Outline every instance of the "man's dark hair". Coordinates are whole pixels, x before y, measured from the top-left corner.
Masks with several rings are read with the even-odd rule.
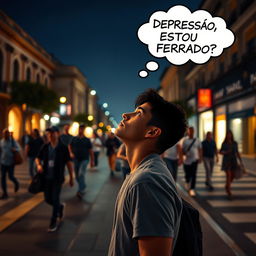
[[[152,125],[160,128],[162,132],[157,142],[157,149],[159,154],[162,154],[165,150],[174,145],[183,137],[185,132],[187,129],[187,122],[184,111],[181,106],[171,103],[165,100],[153,89],[149,89],[137,97],[135,104],[135,108],[145,103],[149,103],[152,108],[151,110],[152,118],[147,125]]]

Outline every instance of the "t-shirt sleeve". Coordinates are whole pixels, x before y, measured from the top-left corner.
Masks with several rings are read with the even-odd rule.
[[[174,237],[175,224],[178,219],[178,212],[176,207],[174,198],[155,185],[150,183],[145,183],[134,186],[130,193],[130,199],[129,210],[130,218],[132,222],[133,230],[133,239],[137,239],[144,236],[169,237]]]
[[[71,161],[71,158],[69,152],[68,147],[65,146],[64,149],[64,155],[65,163],[68,163],[66,162]]]
[[[89,138],[88,140],[88,149],[92,149],[92,144]]]

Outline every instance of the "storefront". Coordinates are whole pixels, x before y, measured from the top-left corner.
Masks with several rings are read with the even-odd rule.
[[[239,152],[245,155],[256,157],[256,65],[255,61],[251,61],[238,67],[230,73],[224,76],[217,84],[212,86],[214,88],[213,97],[213,101],[215,114],[214,123],[214,130],[217,147],[220,148],[221,144],[225,137],[226,132],[229,128],[233,132],[234,138],[238,145]]]
[[[256,96],[251,96],[245,98],[229,104],[228,109],[228,123],[229,127],[232,131],[235,139],[237,141],[238,145],[239,152],[244,153],[242,154],[252,155],[256,153],[255,141],[256,139],[256,124],[255,126],[256,119],[255,112],[256,100]]]
[[[226,133],[227,127],[226,122],[226,106],[224,105],[217,108],[216,107],[215,114],[215,125],[214,129],[215,133],[215,140],[217,148],[220,149],[223,141],[224,141]]]
[[[199,115],[199,138],[201,141],[205,139],[207,131],[208,132],[213,132],[213,111],[211,110],[204,112]]]
[[[22,134],[22,113],[19,107],[15,106],[12,106],[9,111],[8,114],[8,127],[9,131],[13,133],[13,137],[14,139],[18,140],[21,138]]]

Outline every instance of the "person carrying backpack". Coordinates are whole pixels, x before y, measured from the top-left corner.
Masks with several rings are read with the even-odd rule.
[[[122,140],[126,148],[126,153],[131,172],[124,181],[117,197],[114,218],[111,240],[109,247],[108,256],[115,256],[148,255],[171,256],[177,239],[182,211],[182,201],[177,191],[175,182],[169,170],[160,155],[168,148],[174,145],[183,137],[187,127],[184,111],[177,106],[164,100],[156,91],[151,89],[145,92],[138,97],[133,112],[123,114],[123,119],[120,123],[115,132],[116,136]]]
[[[186,185],[185,183],[186,188],[188,191],[190,196],[195,196],[196,194],[194,189],[195,189],[196,182],[197,168],[198,163],[202,162],[202,149],[201,143],[198,138],[194,138],[194,128],[189,126],[188,131],[188,137],[183,140],[182,151],[183,151],[183,155],[185,155],[184,166]]]

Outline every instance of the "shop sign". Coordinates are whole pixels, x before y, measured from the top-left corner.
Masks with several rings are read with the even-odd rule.
[[[208,108],[211,108],[212,106],[212,90],[210,89],[198,89],[198,109],[200,110]]]
[[[239,80],[235,82],[227,86],[226,86],[225,90],[226,88],[226,95],[229,95],[235,92],[242,90],[243,88],[241,84],[241,81]]]

